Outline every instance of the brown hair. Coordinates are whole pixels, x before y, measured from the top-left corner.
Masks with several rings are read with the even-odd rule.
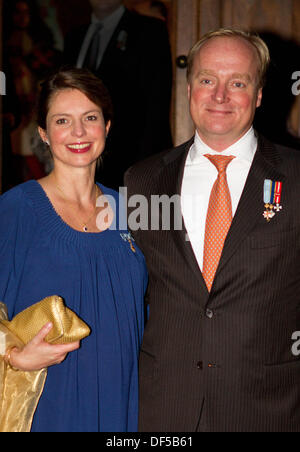
[[[195,56],[199,51],[202,45],[210,39],[217,37],[236,37],[243,38],[251,44],[255,50],[259,61],[258,70],[258,87],[261,88],[264,86],[265,82],[266,74],[270,61],[270,56],[268,48],[266,44],[257,34],[237,29],[229,28],[220,28],[220,29],[208,32],[194,45],[190,51],[188,56],[187,75],[188,81],[190,81],[191,76],[193,68]]]
[[[41,83],[41,89],[39,95],[37,110],[37,121],[39,126],[46,131],[46,120],[52,98],[58,92],[67,89],[75,89],[85,94],[88,99],[100,107],[106,124],[113,119],[113,111],[112,102],[108,91],[101,80],[86,69],[81,69],[73,67],[65,67],[54,74],[48,77],[45,81]]]

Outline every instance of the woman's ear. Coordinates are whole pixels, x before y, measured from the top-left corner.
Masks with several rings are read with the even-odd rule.
[[[111,121],[109,120],[106,125],[105,127],[106,131],[106,138],[108,135],[109,131],[111,127]]]
[[[46,131],[40,127],[38,127],[38,131],[40,136],[42,140],[42,141],[49,145],[51,143],[49,143]]]

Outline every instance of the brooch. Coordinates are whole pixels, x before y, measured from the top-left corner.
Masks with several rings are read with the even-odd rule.
[[[134,241],[134,240],[130,233],[120,233],[120,235],[123,241],[128,242],[132,251],[135,253],[136,251],[135,247],[133,245],[132,241]]]
[[[280,205],[282,189],[282,182],[269,180],[265,180],[264,185],[264,204],[265,210],[263,214],[264,218],[269,222],[276,214],[282,210],[282,206]]]
[[[127,45],[128,34],[125,30],[121,30],[117,38],[117,48],[122,51],[126,51]]]

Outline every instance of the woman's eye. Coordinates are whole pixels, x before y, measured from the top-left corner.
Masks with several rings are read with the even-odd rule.
[[[61,118],[57,120],[56,123],[56,124],[60,125],[63,124],[67,124],[67,119],[65,118]]]
[[[88,121],[96,121],[98,119],[96,115],[89,115],[87,118]]]

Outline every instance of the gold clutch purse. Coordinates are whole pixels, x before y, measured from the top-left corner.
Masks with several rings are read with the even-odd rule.
[[[72,311],[66,307],[61,297],[57,296],[50,296],[35,304],[18,314],[10,321],[3,320],[2,323],[26,345],[35,336],[47,322],[52,322],[53,327],[46,338],[46,342],[53,344],[62,344],[74,342],[82,339],[90,334],[90,328]]]
[[[76,314],[64,305],[62,298],[55,295],[46,298],[21,312],[10,321],[8,320],[6,306],[0,302],[0,428],[0,432],[30,432],[33,416],[44,387],[47,375],[47,369],[32,372],[16,371],[4,362],[5,351],[13,347],[21,348],[31,340],[47,322],[52,322],[53,326],[45,340],[52,344],[61,344],[73,342],[83,339],[90,334],[90,329]]]

